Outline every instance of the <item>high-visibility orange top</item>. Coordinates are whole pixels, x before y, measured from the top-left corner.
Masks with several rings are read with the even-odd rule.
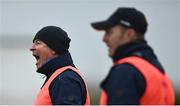
[[[80,74],[78,70],[75,68],[71,66],[67,66],[63,67],[55,71],[48,80],[42,88],[39,93],[35,101],[35,105],[52,105],[51,99],[49,93],[49,89],[48,89],[52,81],[59,75],[66,70],[69,69],[73,70],[75,72],[80,75],[84,82],[85,84],[86,85],[84,78],[83,80],[83,78]],[[86,87],[86,101],[84,105],[90,105],[90,98],[89,93],[87,87],[87,85]]]
[[[128,63],[130,64],[137,68],[140,73],[144,76],[146,82],[146,86],[145,91],[142,97],[140,98],[139,103],[142,105],[173,105],[175,102],[174,91],[171,83],[169,79],[166,74],[161,73],[157,68],[145,60],[139,57],[135,56],[130,56],[132,57],[129,57],[121,59],[115,63],[118,64]],[[108,97],[107,93],[103,90],[101,94],[100,103],[102,105],[107,105]]]

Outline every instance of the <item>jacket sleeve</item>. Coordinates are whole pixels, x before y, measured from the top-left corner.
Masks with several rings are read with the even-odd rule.
[[[82,105],[83,101],[83,90],[84,88],[82,84],[82,80],[79,78],[81,77],[74,72],[69,70],[67,71],[66,71],[61,74],[56,78],[53,81],[50,85],[49,89],[51,100],[53,105]]]
[[[141,73],[137,71],[134,67],[128,64],[124,64],[116,66],[110,70],[109,79],[108,77],[107,81],[102,87],[107,93],[108,99],[107,103],[112,105],[115,104],[124,104],[129,105],[134,104],[138,105],[139,103],[140,98],[144,92],[145,86],[145,80]]]

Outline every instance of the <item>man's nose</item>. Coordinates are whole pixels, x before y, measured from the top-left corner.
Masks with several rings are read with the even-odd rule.
[[[104,35],[103,38],[103,42],[107,43],[108,39],[107,35]]]
[[[34,51],[35,49],[35,45],[34,42],[29,50],[31,51]]]

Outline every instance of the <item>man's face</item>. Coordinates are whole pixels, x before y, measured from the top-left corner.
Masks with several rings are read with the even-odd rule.
[[[45,43],[40,40],[35,40],[33,43],[31,49],[30,47],[30,51],[32,51],[32,55],[36,58],[37,62],[36,63],[37,68],[39,68],[48,60],[56,56],[54,51],[48,47]]]
[[[125,28],[118,25],[116,26],[115,26],[106,30],[105,33],[104,38],[103,36],[103,40],[106,44],[108,48],[109,55],[111,58],[114,54],[114,53],[118,47],[128,42],[129,40],[128,36],[127,38],[127,33],[126,33],[128,29],[125,29]]]

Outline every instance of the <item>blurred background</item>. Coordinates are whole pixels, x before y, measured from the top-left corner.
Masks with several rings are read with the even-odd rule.
[[[180,90],[180,39],[180,0],[1,0],[0,3],[0,105],[6,104],[9,105],[14,104],[29,105],[33,104],[34,100],[44,81],[43,75],[36,73],[35,59],[34,58],[29,50],[31,46],[32,40],[37,31],[43,27],[49,25],[53,25],[58,26],[64,29],[72,40],[70,49],[75,65],[79,68],[86,79],[90,91],[92,104],[98,104],[98,100],[100,93],[99,84],[107,74],[112,64],[111,60],[108,56],[107,48],[102,41],[103,32],[97,32],[91,28],[90,23],[96,21],[107,19],[118,7],[135,7],[144,13],[149,23],[149,27],[146,36],[148,42],[154,49],[157,55],[169,76],[176,92],[176,104],[180,104],[179,98]]]

